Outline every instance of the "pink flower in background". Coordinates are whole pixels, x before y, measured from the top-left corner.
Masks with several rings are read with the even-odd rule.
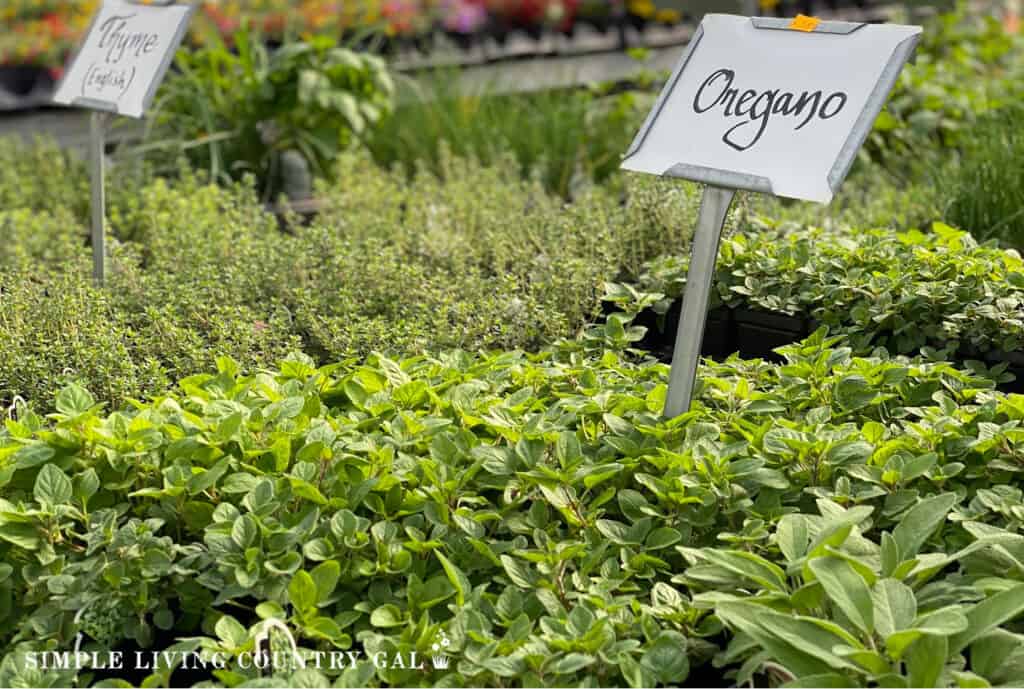
[[[443,24],[446,29],[454,33],[467,34],[473,33],[481,29],[487,21],[487,10],[483,0],[442,0]]]

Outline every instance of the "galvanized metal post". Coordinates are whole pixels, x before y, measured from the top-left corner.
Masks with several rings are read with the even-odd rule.
[[[711,288],[714,277],[719,244],[727,213],[736,193],[735,189],[707,186],[704,191],[697,225],[694,238],[681,316],[676,337],[664,414],[670,419],[687,412],[690,408],[700,356]]]
[[[93,274],[97,286],[103,286],[106,275],[105,218],[105,173],[104,166],[106,131],[109,115],[104,112],[93,112],[91,116],[89,154],[91,194],[91,238],[94,265]]]

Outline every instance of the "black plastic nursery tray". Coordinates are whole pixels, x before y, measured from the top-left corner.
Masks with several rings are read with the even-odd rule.
[[[805,339],[819,327],[819,323],[809,318],[746,308],[731,308],[722,306],[708,312],[701,355],[721,361],[736,353],[745,358],[759,358],[777,362],[783,360],[773,350]],[[682,300],[676,300],[662,318],[650,308],[641,312],[634,322],[648,329],[645,335],[636,348],[649,352],[665,363],[671,363],[675,337],[680,319]],[[981,351],[965,346],[956,355],[958,361],[979,360],[990,366],[1006,363],[1009,374],[1013,374],[1016,380],[997,386],[1003,392],[1024,393],[1024,351]]]

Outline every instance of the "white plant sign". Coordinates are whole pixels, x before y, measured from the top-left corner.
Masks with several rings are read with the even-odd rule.
[[[921,27],[820,21],[812,31],[791,30],[789,20],[708,14],[623,163],[625,169],[707,182],[712,171],[734,177],[729,187],[756,190],[786,197],[826,203],[832,199],[871,128],[903,66],[921,36]]]
[[[127,0],[104,0],[99,9],[74,59],[57,89],[54,101],[61,104],[82,106],[137,118],[143,116],[172,60],[187,28],[194,6],[171,4],[144,4]]]
[[[920,27],[827,21],[801,16],[793,20],[708,14],[703,21],[625,157],[624,169],[702,182],[707,184],[695,233],[682,314],[675,345],[665,411],[670,418],[688,411],[695,384],[710,291],[723,224],[736,190],[748,190],[828,204],[844,180],[906,62],[910,59],[923,32]]]

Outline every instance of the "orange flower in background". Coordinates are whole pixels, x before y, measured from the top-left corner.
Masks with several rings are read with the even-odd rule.
[[[1004,18],[1004,25],[1008,33],[1014,34],[1019,33],[1021,28],[1021,4],[1019,0],[1010,0],[1007,7]]]
[[[35,65],[58,69],[74,46],[97,6],[95,0],[73,2],[52,0],[6,0],[0,15],[11,28],[0,34],[0,64],[16,64]]]
[[[57,37],[67,34],[67,25],[59,15],[55,14],[48,14],[43,19],[44,24],[46,25],[52,36]]]

